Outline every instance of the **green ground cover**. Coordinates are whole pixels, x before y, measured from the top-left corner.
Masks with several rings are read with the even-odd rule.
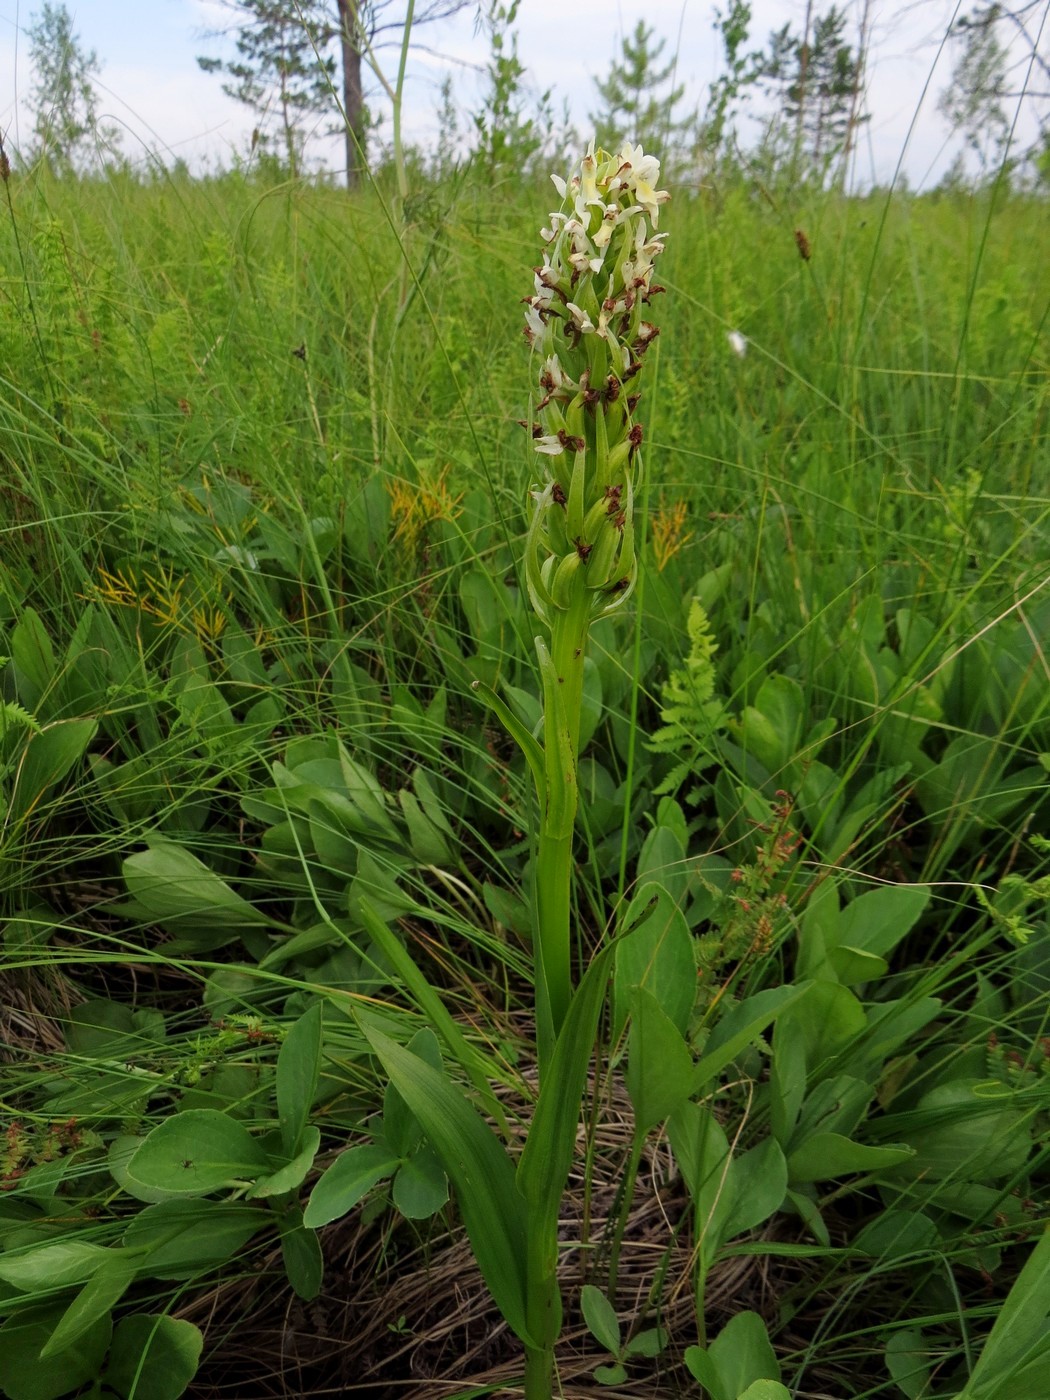
[[[536,461],[522,428],[535,378],[521,331],[549,184],[419,173],[404,209],[385,194],[244,181],[11,179],[0,241],[0,703],[3,1046],[0,1052],[0,1388],[8,1397],[314,1394],[336,1384],[375,1396],[521,1393],[521,1351],[495,1256],[501,1182],[538,1113],[531,946],[536,809],[525,760],[471,686],[497,687],[518,726],[537,731],[544,707],[521,563]],[[611,946],[597,1042],[575,1026],[583,1103],[562,1212],[560,1392],[569,1395],[804,1396],[1045,1400],[1050,1032],[1050,471],[1045,203],[1025,196],[859,197],[737,186],[674,194],[642,404],[645,470],[635,503],[641,578],[624,614],[594,627],[584,676],[573,920],[577,968]],[[477,1147],[465,1180],[426,1098]]]

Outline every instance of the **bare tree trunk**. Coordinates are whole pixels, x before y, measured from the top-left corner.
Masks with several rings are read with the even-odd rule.
[[[807,0],[805,14],[802,42],[799,54],[798,95],[793,163],[796,176],[801,167],[801,158],[804,140],[805,122],[810,55],[810,38],[812,19],[813,0]]]
[[[853,86],[842,161],[843,179],[847,176],[849,163],[856,143],[857,133],[860,123],[862,97],[865,79],[870,37],[870,22],[871,0],[863,0],[858,42],[858,49]]]
[[[357,33],[358,9],[356,0],[337,0],[339,18],[343,89],[343,104],[346,120],[345,143],[347,168],[346,175],[348,188],[353,189],[359,184],[364,158],[366,136],[362,82],[362,62]]]

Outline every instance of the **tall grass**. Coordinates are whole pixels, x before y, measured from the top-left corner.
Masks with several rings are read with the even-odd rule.
[[[521,564],[533,454],[519,425],[530,409],[519,300],[549,190],[541,182],[421,181],[408,209],[412,296],[384,212],[384,180],[361,194],[240,178],[58,181],[14,176],[2,238],[0,480],[3,503],[0,777],[7,806],[0,869],[7,987],[0,1265],[7,1356],[36,1355],[74,1302],[86,1321],[60,1335],[59,1362],[74,1351],[123,1396],[126,1356],[146,1354],[135,1317],[201,1320],[216,1278],[233,1314],[254,1259],[301,1294],[354,1297],[331,1251],[323,1286],[312,1216],[299,1208],[312,1125],[326,1166],[349,1141],[361,1174],[395,1163],[362,1186],[361,1256],[410,1254],[414,1236],[437,1258],[453,1225],[443,1180],[394,1091],[377,1089],[372,1050],[386,1038],[425,1057],[458,1045],[464,1085],[515,1149],[534,1112],[528,899],[535,820],[524,766],[472,696],[472,681],[495,687],[529,730],[542,713]],[[757,1305],[793,1393],[1036,1397],[1018,1340],[1010,1383],[974,1362],[1046,1216],[1047,771],[1050,764],[1047,310],[1042,203],[1027,196],[916,198],[738,187],[677,196],[668,211],[661,329],[642,403],[652,487],[640,505],[642,573],[632,608],[594,634],[584,684],[574,922],[577,955],[661,921],[702,974],[683,1031],[703,1067],[725,1012],[803,978],[836,986],[839,1034],[824,1042],[791,1011],[753,1034],[672,1119],[673,1172],[637,1038],[664,1024],[618,972],[595,1065],[577,1189],[584,1267],[561,1261],[570,1337],[558,1354],[566,1393],[603,1360],[612,1394],[678,1394],[704,1371],[723,1323]],[[152,1193],[124,1169],[173,1110],[222,1113],[268,1151],[267,1171],[305,1152],[303,1176],[285,1189],[200,1198],[196,1254],[135,1274],[19,1275],[42,1243],[66,1237],[120,1252],[134,1245]],[[825,1179],[794,1152],[791,1193],[705,1255],[720,1220],[709,1161],[753,1197],[784,1126],[792,1037],[810,1047],[804,1127],[828,1122],[865,1152],[912,1150],[922,1169],[870,1155]],[[918,889],[929,901],[893,938],[839,951],[836,918],[875,891]],[[627,1176],[679,1191],[659,1267],[630,1293],[637,1223]],[[484,1364],[445,1360],[449,1385],[513,1383],[515,1359],[494,1345]],[[674,719],[690,777],[647,741],[668,720],[675,672],[687,717]],[[659,1014],[672,1019],[682,966],[649,982]],[[223,1343],[216,1323],[198,1385],[220,1384]],[[626,1332],[612,1337],[604,1314],[582,1285],[601,1285]],[[286,1106],[293,1081],[312,1111],[293,1134]],[[749,1251],[764,1260],[736,1288],[719,1284]],[[670,1334],[630,1353],[630,1324]],[[176,1329],[170,1343],[191,1375],[193,1339]],[[372,1005],[371,1042],[346,1008]],[[695,598],[709,647],[686,632]],[[17,1397],[27,1383],[0,1365],[0,1384]],[[315,1052],[307,1016],[325,1002]],[[893,1007],[903,1034],[877,1031]],[[268,1180],[248,1159],[236,1180]]]

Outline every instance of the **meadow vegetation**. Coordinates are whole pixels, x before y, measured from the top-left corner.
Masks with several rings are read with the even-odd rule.
[[[521,1356],[537,1340],[524,1211],[560,1163],[555,1395],[1045,1400],[1050,1302],[1050,924],[1050,469],[1045,198],[1000,187],[919,197],[725,176],[673,186],[639,416],[646,426],[633,503],[640,577],[626,606],[592,630],[582,683],[571,921],[575,998],[559,1045],[538,1062],[533,956],[540,805],[513,731],[548,739],[523,558],[538,462],[526,431],[536,378],[522,330],[541,224],[557,199],[543,170],[409,163],[407,201],[386,169],[359,192],[257,174],[73,177],[37,167],[5,181],[0,239],[0,743],[3,1035],[0,1062],[0,1389],[7,1398],[347,1394],[424,1397],[540,1393]]]

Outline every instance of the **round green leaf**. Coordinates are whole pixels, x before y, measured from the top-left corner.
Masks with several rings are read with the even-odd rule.
[[[108,1366],[104,1376],[105,1383],[125,1400],[179,1400],[196,1373],[203,1345],[203,1336],[194,1324],[162,1315],[139,1315],[126,1318],[119,1323],[115,1331]]]

